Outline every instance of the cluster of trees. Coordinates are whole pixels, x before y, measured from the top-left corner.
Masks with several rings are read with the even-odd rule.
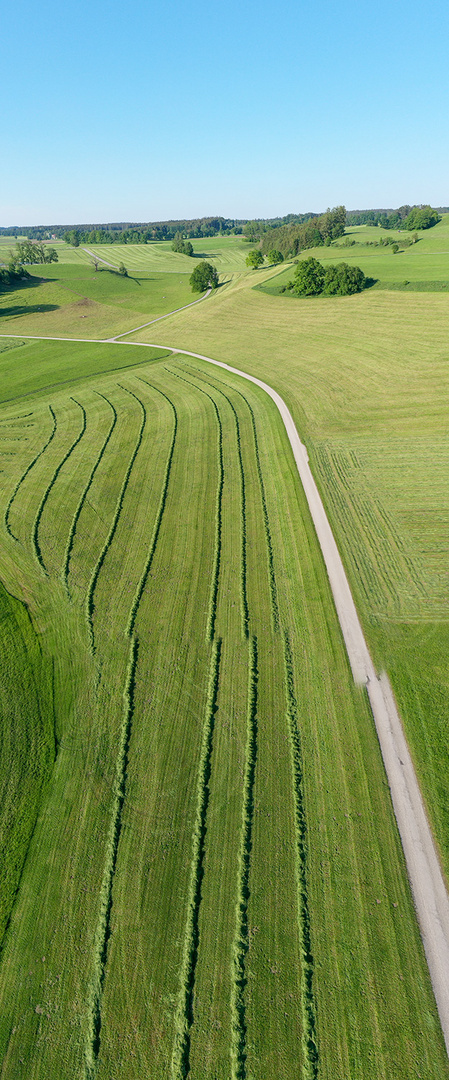
[[[350,295],[362,291],[368,283],[363,271],[358,267],[347,264],[343,262],[325,267],[312,256],[299,262],[296,268],[294,278],[282,291],[289,291],[299,296],[313,296],[321,294],[330,295]]]
[[[0,228],[0,234],[15,238],[24,234],[31,240],[63,239],[74,247],[84,244],[143,243],[155,240],[174,240],[176,233],[180,232],[183,240],[235,233],[241,233],[246,219],[226,219],[222,217],[203,217],[198,219],[185,219],[163,222],[133,223],[85,224],[70,226],[52,226],[18,227]]]
[[[190,240],[184,240],[181,232],[177,231],[173,240],[172,245],[172,250],[176,252],[184,254],[190,257],[193,256],[193,246]]]
[[[10,265],[39,264],[58,262],[58,255],[56,249],[41,242],[33,242],[29,240],[17,242],[15,252],[11,252]]]
[[[261,239],[260,247],[264,254],[275,248],[281,253],[284,258],[296,256],[300,251],[312,247],[329,246],[332,241],[344,235],[346,220],[346,211],[343,205],[332,209],[328,209],[324,214],[311,217],[307,220],[302,222],[295,221],[291,223],[273,227],[265,231]]]
[[[251,268],[257,269],[264,263],[264,255],[260,248],[249,251],[246,260],[246,265]],[[271,265],[275,265],[283,261],[283,256],[281,252],[275,249],[271,249],[267,254],[267,259]]]
[[[215,267],[206,261],[202,261],[198,263],[190,277],[189,282],[194,292],[204,292],[209,288],[216,288],[218,285],[218,273]]]
[[[405,204],[395,210],[375,210],[353,211],[347,212],[347,225],[360,225],[365,224],[379,226],[385,229],[405,229],[409,230],[424,229],[431,227],[441,220],[439,212],[428,205],[412,206]]]

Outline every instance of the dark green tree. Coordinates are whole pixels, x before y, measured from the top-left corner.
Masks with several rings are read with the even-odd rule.
[[[264,256],[260,250],[254,249],[249,252],[246,261],[246,265],[255,269],[259,268],[263,264]]]
[[[291,287],[293,292],[297,295],[304,296],[319,295],[323,290],[325,273],[324,268],[320,262],[312,257],[310,257],[298,263]]]
[[[215,289],[218,284],[218,273],[215,267],[204,261],[200,261],[189,278],[189,282],[193,291],[204,292],[210,287]]]
[[[277,264],[283,261],[283,256],[281,252],[275,249],[271,249],[267,254],[268,259],[271,264]]]
[[[356,266],[351,266],[344,262],[328,266],[324,274],[324,292],[329,295],[350,295],[362,291],[366,284],[366,279],[362,270]]]

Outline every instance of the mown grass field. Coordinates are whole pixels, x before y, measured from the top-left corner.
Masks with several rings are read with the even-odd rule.
[[[92,252],[107,263],[118,266],[122,261],[129,270],[165,273],[186,273],[190,275],[199,259],[205,259],[217,267],[218,272],[223,274],[245,269],[245,261],[250,245],[240,237],[232,236],[201,238],[193,240],[194,256],[190,257],[172,251],[172,241],[149,242],[145,244],[84,244],[75,249],[61,241],[53,242],[60,262],[75,265],[84,265],[92,261],[92,256],[87,253]]]
[[[449,610],[447,586],[447,519],[449,503],[447,476],[447,415],[449,391],[448,298],[437,294],[369,291],[354,297],[289,301],[250,288],[250,277],[234,290],[218,295],[193,317],[186,312],[160,326],[156,340],[207,354],[265,378],[287,401],[309,453],[348,573],[364,626],[378,664],[386,667],[392,679],[444,864],[449,874],[449,826],[445,781],[449,765],[449,719],[447,688],[447,641]],[[145,333],[142,339],[155,340]]]
[[[353,685],[320,555],[278,414],[262,392],[190,358],[113,344],[46,342],[42,368],[39,343],[10,347],[3,354],[5,396],[0,412],[2,634],[9,646],[4,673],[18,672],[14,738],[4,746],[5,772],[16,783],[17,833],[0,832],[13,877],[4,893],[3,925],[8,924],[0,959],[0,1052],[4,1079],[129,1078],[219,1080],[243,1078],[403,1080],[404,1075],[439,1080],[449,1072],[372,720],[364,693]],[[18,760],[24,724],[35,741]],[[71,381],[54,379],[71,369]]]

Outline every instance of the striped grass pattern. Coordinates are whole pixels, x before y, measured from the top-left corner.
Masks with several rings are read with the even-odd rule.
[[[247,723],[247,744],[243,791],[242,824],[237,885],[236,928],[233,950],[232,968],[231,1027],[231,1080],[247,1080],[246,1060],[246,1014],[245,999],[246,975],[245,967],[249,943],[248,916],[249,882],[251,859],[254,810],[254,789],[257,754],[257,729],[258,660],[257,641],[254,636],[250,643],[250,654]]]
[[[141,599],[145,588],[155,552],[165,507],[167,496],[178,425],[177,411],[169,397],[159,389],[158,391],[171,407],[173,412],[173,433],[167,461],[158,510],[146,562],[133,601],[126,630],[127,635],[131,636],[133,632]],[[158,389],[145,380],[139,379],[153,389]]]
[[[104,395],[99,393],[99,396],[103,398],[111,408],[113,416],[110,427],[89,477],[72,520],[65,553],[63,568],[63,579],[68,595],[70,596],[68,577],[69,577],[70,562],[78,521],[94,477],[101,462],[111,437],[117,421],[117,413],[115,407]]]
[[[47,572],[39,542],[39,528],[44,509],[51,491],[57,479],[62,468],[84,435],[87,421],[85,408],[75,399],[71,398],[79,407],[82,412],[82,425],[79,433],[58,465],[49,484],[44,493],[35,518],[32,534],[32,541],[35,555],[40,566],[45,573]]]
[[[171,1067],[171,1080],[182,1080],[189,1075],[190,1031],[193,1020],[193,1000],[196,966],[199,943],[199,913],[201,901],[201,886],[204,870],[205,841],[214,727],[220,676],[221,639],[216,639],[212,644],[211,662],[205,720],[204,724],[198,776],[196,817],[194,826],[187,914],[180,979],[180,990],[175,1019],[175,1036]]]
[[[52,417],[53,423],[52,429],[49,437],[42,448],[29,464],[17,483],[6,506],[4,518],[6,529],[9,534],[14,540],[18,541],[18,537],[13,533],[9,522],[11,507],[23,482],[31,470],[50,444],[56,433],[57,425],[56,417],[51,405],[49,405],[49,410]]]
[[[289,637],[286,630],[284,636],[284,648],[287,706],[287,711],[290,739],[295,816],[298,917],[301,963],[301,1001],[303,1028],[303,1053],[302,1074],[303,1080],[318,1080],[318,1053],[316,1033],[316,1010],[313,987],[314,963],[311,942],[307,873],[307,828],[304,801],[302,751],[294,684],[293,663]]]
[[[113,887],[122,822],[122,812],[125,799],[129,748],[134,710],[134,691],[139,647],[137,638],[133,637],[130,646],[128,665],[123,696],[124,704],[116,769],[113,801],[109,832],[106,849],[106,859],[100,897],[100,910],[94,948],[94,971],[89,1004],[90,1010],[89,1033],[85,1051],[85,1080],[92,1080],[95,1074],[101,1039],[101,1006],[111,929],[110,925]]]
[[[121,387],[139,403],[142,411],[142,419],[135,447],[130,459],[119,494],[111,526],[109,532],[98,559],[91,578],[86,598],[86,615],[90,640],[92,654],[95,654],[95,637],[93,619],[95,605],[94,601],[97,582],[108,551],[113,541],[121,513],[126,492],[136,457],[140,448],[146,423],[147,416],[145,407],[142,401],[131,391]]]

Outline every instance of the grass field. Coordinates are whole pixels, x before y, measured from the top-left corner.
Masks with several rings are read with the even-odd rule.
[[[449,872],[447,650],[448,297],[375,290],[350,298],[296,301],[252,288],[274,272],[239,273],[237,264],[230,283],[204,302],[130,337],[160,344],[154,349],[103,342],[41,341],[0,337],[0,611],[4,777],[0,832],[4,867],[0,916],[0,1056],[4,1080],[129,1080],[251,1080],[404,1080],[442,1080],[449,1072],[377,741],[365,694],[352,681],[323,565],[280,419],[263,392],[190,357],[171,355],[165,345],[206,353],[266,379],[287,401],[307,446],[374,656],[392,680],[444,863]],[[3,331],[79,337],[80,297],[94,308],[89,334],[107,337],[145,321],[145,315],[185,288],[182,274],[147,271],[126,279],[75,261],[44,267],[49,280],[3,297]],[[441,254],[428,254],[434,272]]]
[[[0,969],[0,1043],[4,1078],[139,1077],[206,1080],[246,1077],[403,1079],[404,1074],[437,1080],[449,1074],[372,720],[363,692],[353,686],[320,556],[278,415],[263,394],[186,357],[148,357],[148,349],[48,342],[46,372],[40,369],[39,343],[8,349],[7,398],[0,410],[2,538],[0,577],[28,608],[4,595],[5,611],[20,627],[8,665],[21,670],[23,648],[53,679],[37,676],[46,735],[35,734],[42,764],[14,798],[27,810],[16,868],[17,898],[11,885]],[[24,685],[17,709],[39,711],[32,683]],[[135,363],[119,371],[106,368],[107,350]],[[58,368],[72,371],[72,382],[47,382]],[[23,357],[34,385],[23,397]],[[40,810],[33,824],[29,789]],[[14,744],[5,750],[16,776]]]

